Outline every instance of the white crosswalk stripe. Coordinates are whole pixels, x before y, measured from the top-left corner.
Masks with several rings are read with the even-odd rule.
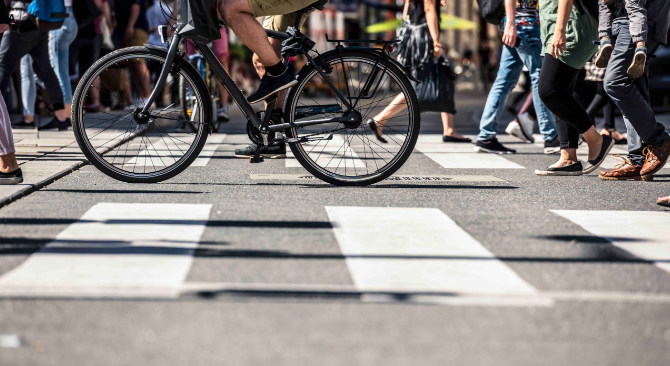
[[[365,165],[353,147],[354,141],[345,145],[345,139],[339,134],[333,134],[332,140],[328,141],[322,141],[310,143],[302,143],[304,150],[309,152],[310,158],[323,168],[331,168],[344,167],[345,163],[348,167],[365,168]],[[285,161],[286,167],[303,167],[297,160],[287,145],[287,155]]]
[[[205,204],[98,203],[86,212],[79,220],[65,229],[41,250],[32,255],[18,267],[0,277],[0,295],[8,296],[105,297],[177,297],[191,265],[193,252],[205,229],[212,205]]]
[[[574,210],[551,210],[555,213],[573,222],[592,234],[606,239],[616,246],[640,258],[653,262],[662,269],[670,273],[670,214],[665,212],[651,211],[596,211]]]
[[[189,149],[191,145],[181,142],[180,139],[188,140],[192,140],[192,135],[183,134],[185,135],[170,136],[176,138],[173,140],[166,138],[158,138],[150,144],[151,148],[143,150],[124,164],[126,168],[134,166],[158,166],[160,167],[172,165]],[[190,166],[206,166],[226,136],[225,134],[212,134],[208,139],[199,155]]]
[[[327,206],[326,210],[333,225],[335,234],[355,284],[360,291],[369,292],[381,291],[392,292],[421,292],[451,294],[462,293],[497,295],[506,294],[535,294],[535,289],[508,267],[440,210],[431,208],[346,207]]]
[[[441,135],[419,135],[415,149],[428,157],[445,168],[450,169],[524,169],[526,168],[509,160],[500,155],[474,152],[474,147],[472,144],[456,143],[443,143]]]

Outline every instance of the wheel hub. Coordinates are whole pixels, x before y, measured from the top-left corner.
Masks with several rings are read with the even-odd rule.
[[[353,110],[355,111],[350,111],[346,113],[345,113],[343,117],[347,118],[347,121],[343,122],[344,126],[348,128],[349,129],[357,129],[361,124],[362,120],[362,116],[359,111]]]
[[[133,118],[136,123],[141,125],[146,124],[150,121],[150,115],[148,114],[143,114],[142,112],[142,108],[136,108],[134,112],[133,113]]]

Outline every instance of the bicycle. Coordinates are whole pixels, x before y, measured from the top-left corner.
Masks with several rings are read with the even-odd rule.
[[[218,105],[221,100],[220,92],[210,68],[200,53],[188,56],[189,61],[198,71],[200,75],[205,82],[211,97],[212,113],[214,117],[213,124],[213,132],[218,132],[222,122],[228,122],[218,116]],[[190,122],[191,113],[197,113],[198,106],[193,95],[193,91],[184,80],[180,80],[179,85],[184,85],[185,87],[179,89],[179,97],[184,114],[185,125],[193,132],[197,132],[197,126]]]
[[[297,75],[298,83],[289,90],[280,109],[275,110],[276,94],[267,99],[265,111],[257,114],[206,45],[193,41],[195,47],[230,94],[248,120],[247,135],[258,146],[251,163],[262,162],[261,147],[287,142],[294,157],[309,173],[326,182],[338,185],[367,185],[381,181],[396,172],[409,157],[416,143],[420,126],[418,101],[410,80],[417,81],[390,54],[398,41],[338,40],[325,40],[336,44],[333,50],[321,54],[313,48],[315,43],[299,31],[299,22],[303,14],[314,9],[323,10],[327,1],[321,0],[299,11],[295,26],[288,29],[286,33],[266,30],[268,37],[283,40],[281,54],[285,65],[292,56],[303,56],[307,62]],[[107,175],[121,181],[143,183],[158,182],[174,177],[185,169],[197,158],[213,128],[211,100],[207,86],[196,70],[178,49],[185,37],[175,31],[166,48],[150,45],[120,49],[101,58],[84,74],[75,91],[72,116],[73,129],[80,148],[92,164]],[[125,69],[133,62],[145,62],[150,59],[162,63],[162,70],[148,100],[139,99],[136,104],[119,112],[84,114],[83,106],[93,81],[106,70],[121,67]],[[188,123],[198,127],[195,132],[182,129],[184,114],[178,101],[162,109],[155,108],[154,101],[159,99],[169,74],[173,75],[170,83],[179,80],[178,89],[192,87],[194,101],[200,108],[189,116]],[[400,94],[404,97],[405,114],[398,114],[383,123],[381,132],[390,144],[380,144],[366,122]],[[124,74],[127,83],[138,88],[134,93],[142,97],[139,75],[129,78]],[[342,46],[353,43],[376,43],[382,47]],[[163,27],[160,35],[167,41],[167,29]]]

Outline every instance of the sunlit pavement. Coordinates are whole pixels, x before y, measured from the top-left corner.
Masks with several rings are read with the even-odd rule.
[[[248,143],[239,113],[209,140],[208,158],[177,177],[159,184],[127,184],[112,180],[87,164],[0,209],[0,365],[132,364],[155,365],[189,364],[286,365],[662,365],[670,362],[670,212],[654,204],[657,196],[670,194],[670,170],[664,169],[653,182],[604,182],[595,173],[581,177],[538,177],[532,173],[557,159],[543,154],[541,144],[524,144],[502,134],[500,140],[519,151],[517,155],[496,156],[474,153],[472,145],[442,144],[438,116],[426,116],[416,151],[395,177],[370,187],[342,188],[319,182],[287,159],[252,164],[231,154]],[[456,126],[473,138],[483,98],[460,98]],[[607,158],[606,166],[618,163],[615,158]]]

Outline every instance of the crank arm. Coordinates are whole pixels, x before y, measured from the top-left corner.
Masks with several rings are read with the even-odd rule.
[[[322,138],[311,138],[307,137],[295,138],[290,138],[285,140],[285,142],[292,143],[303,143],[319,141],[329,141],[333,139],[333,135],[332,133]]]
[[[285,123],[273,125],[268,126],[269,131],[281,131],[290,128],[299,128],[314,125],[329,123],[337,123],[354,122],[356,119],[356,117],[352,115],[345,117],[339,117],[327,119],[322,119],[306,121],[302,121],[290,123]]]

